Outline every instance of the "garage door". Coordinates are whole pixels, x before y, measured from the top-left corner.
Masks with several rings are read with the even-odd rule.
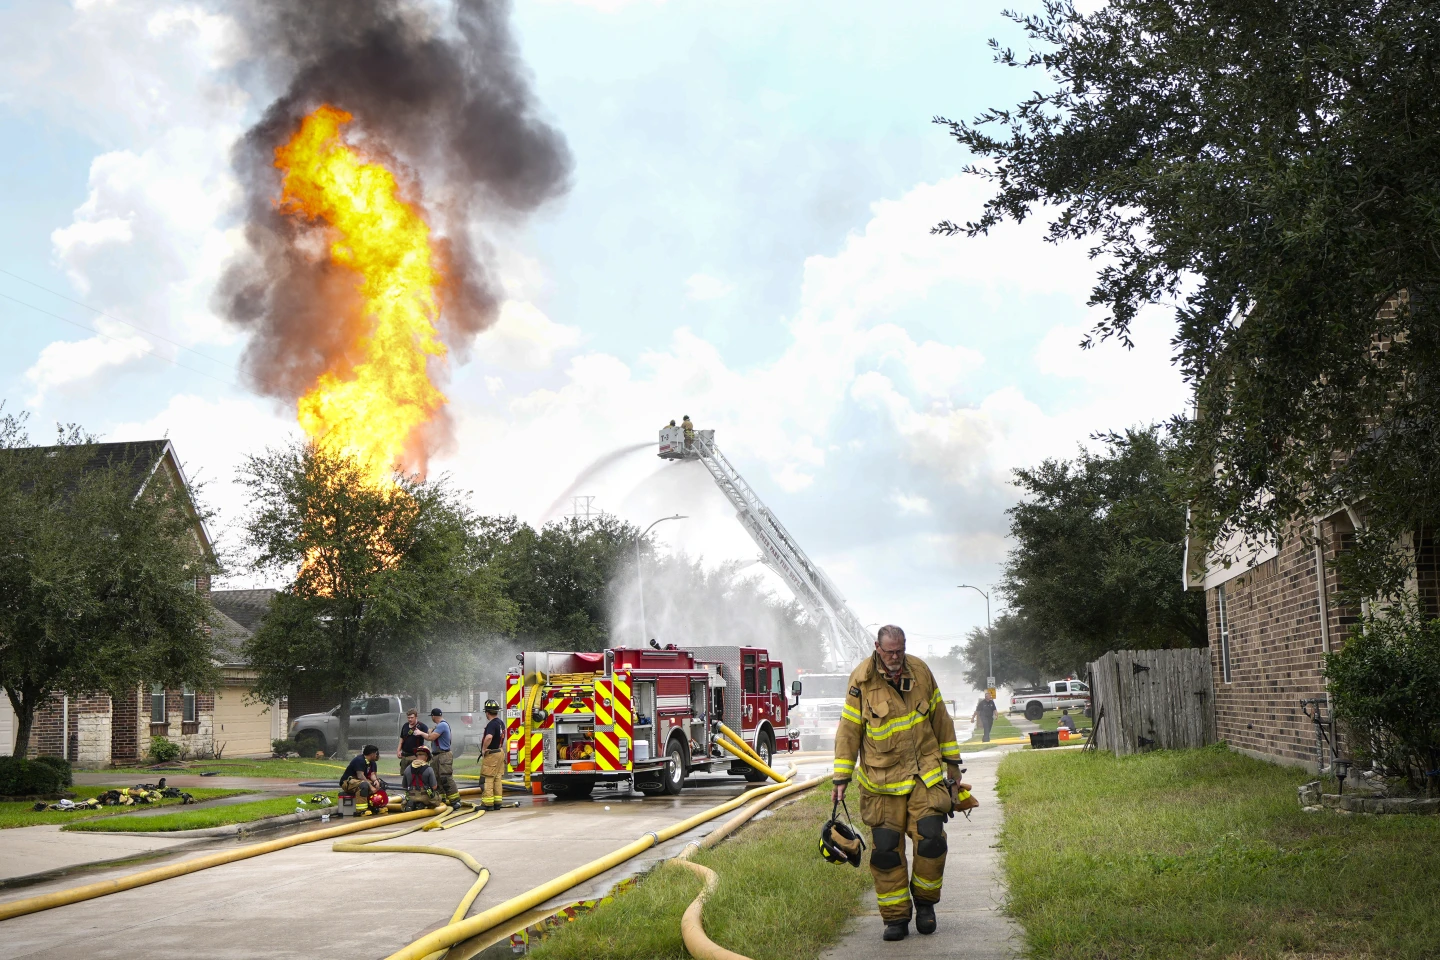
[[[245,699],[248,689],[235,687],[222,687],[217,691],[214,718],[214,738],[217,748],[223,749],[224,757],[267,755],[271,753],[271,716],[263,703],[246,704]]]

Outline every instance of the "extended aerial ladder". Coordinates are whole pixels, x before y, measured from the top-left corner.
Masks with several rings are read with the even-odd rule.
[[[788,582],[796,596],[821,626],[827,638],[826,668],[845,671],[870,654],[874,642],[864,625],[849,607],[844,597],[820,568],[808,556],[714,443],[714,430],[693,431],[688,443],[682,426],[668,426],[661,429],[658,456],[670,460],[698,460],[706,466],[719,488],[736,509],[738,519],[762,551],[762,561]]]

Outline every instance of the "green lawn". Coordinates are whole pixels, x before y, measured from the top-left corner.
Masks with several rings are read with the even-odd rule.
[[[1166,751],[1125,758],[1074,751],[1016,752],[1000,765],[998,787],[1006,809],[1001,844],[1010,890],[1009,911],[1023,927],[1027,956],[1049,960],[1200,958],[1227,960],[1356,957],[1414,960],[1436,957],[1440,934],[1440,817],[1368,817],[1301,813],[1294,788],[1309,777],[1303,772],[1246,758],[1219,746],[1193,751]]]
[[[704,909],[704,928],[714,942],[758,960],[811,960],[839,937],[849,918],[861,907],[861,894],[871,886],[868,866],[831,865],[819,857],[816,847],[819,830],[830,811],[829,790],[822,784],[800,801],[776,810],[773,816],[750,824],[712,850],[699,852],[694,859],[719,873],[719,887]],[[681,866],[664,863],[642,879],[635,889],[568,924],[530,949],[532,960],[689,960],[680,936],[680,917],[701,886],[701,879]]]
[[[179,767],[160,769],[130,768],[102,771],[108,775],[133,776],[152,781],[161,776],[174,775],[194,775],[213,772],[219,775],[298,780],[334,780],[339,778],[351,757],[335,760],[293,759],[265,758],[191,762]],[[456,758],[456,776],[478,776],[479,765],[474,756]],[[392,755],[387,757],[383,752],[378,764],[380,775],[397,779],[399,775],[399,760]]]
[[[997,712],[994,718],[991,734],[992,740],[1023,736],[1022,732],[1014,726],[1003,712]],[[972,737],[964,744],[969,745],[981,743],[982,731],[977,721]]]
[[[137,831],[160,832],[207,828],[254,821],[269,817],[293,813],[299,805],[294,795],[215,807],[186,807],[171,813],[119,821],[113,819],[77,822],[65,827],[66,830],[95,832]]]
[[[1041,730],[1052,731],[1057,730],[1060,717],[1059,711],[1048,711],[1036,724]],[[1084,716],[1077,711],[1072,711],[1070,715],[1075,722],[1077,729],[1087,730],[1093,728],[1093,719]]]
[[[177,807],[182,802],[177,799],[166,799],[157,804],[102,807],[95,810],[75,812],[33,810],[34,801],[0,801],[0,829],[47,824],[71,824],[94,818],[109,818],[142,810],[150,810],[160,805]],[[198,800],[238,795],[247,791],[196,788],[186,791]],[[76,801],[98,796],[112,788],[101,786],[90,787],[77,786],[66,789]]]

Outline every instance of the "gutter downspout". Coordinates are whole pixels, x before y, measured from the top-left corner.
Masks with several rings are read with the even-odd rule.
[[[68,694],[62,694],[62,758],[69,762],[69,727],[68,723],[69,711],[69,703]]]
[[[1328,620],[1328,586],[1325,573],[1322,534],[1322,523],[1320,518],[1316,518],[1313,523],[1315,566],[1317,581],[1317,600],[1320,622],[1322,653],[1326,657],[1332,652],[1331,639]],[[1332,766],[1337,755],[1338,735],[1334,728],[1332,706],[1327,684],[1324,689],[1325,709],[1327,717],[1332,717],[1329,746],[1331,752]]]

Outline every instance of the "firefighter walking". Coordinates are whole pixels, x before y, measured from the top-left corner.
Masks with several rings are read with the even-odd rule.
[[[936,930],[935,905],[940,899],[947,847],[944,824],[957,808],[960,755],[954,726],[931,671],[919,658],[905,655],[905,634],[899,626],[889,625],[880,628],[873,655],[852,672],[836,736],[833,799],[840,803],[852,778],[859,783],[861,820],[872,832],[870,863],[886,941],[906,938],[913,907],[917,932],[928,935]],[[913,872],[907,868],[905,842],[907,834],[914,847]]]
[[[487,700],[484,705],[487,721],[481,744],[481,771],[482,783],[481,806],[487,810],[499,810],[503,804],[503,776],[505,765],[504,751],[505,747],[504,724],[497,718],[501,707],[496,700]]]

